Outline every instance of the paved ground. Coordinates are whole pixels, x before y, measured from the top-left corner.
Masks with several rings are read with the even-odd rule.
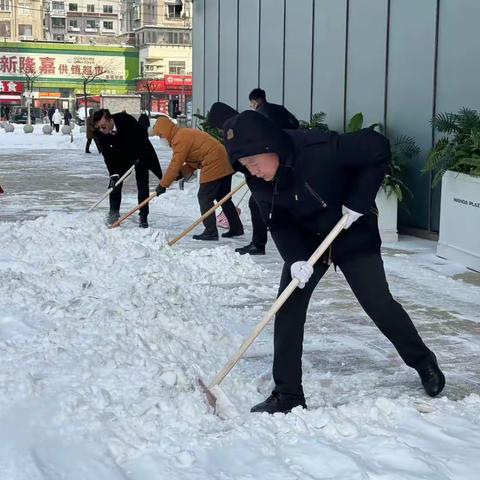
[[[480,274],[469,271],[434,256],[435,243],[403,236],[398,243],[384,247],[384,257],[392,291],[410,313],[429,346],[436,352],[446,372],[448,384],[444,394],[453,399],[458,399],[474,392],[480,394]],[[357,304],[340,273],[331,270],[312,299],[305,339],[305,384],[313,380],[313,373],[324,372],[320,383],[326,387],[322,402],[340,403],[352,394],[352,384],[345,389],[346,382],[335,385],[335,375],[340,373],[344,377],[352,373],[352,382],[361,382],[358,391],[373,389],[380,394],[388,395],[394,385],[402,385],[399,393],[412,391],[418,388],[418,381],[402,364],[390,345],[379,333]],[[102,157],[97,154],[87,155],[78,150],[63,152],[44,150],[40,152],[16,153],[0,152],[0,180],[8,195],[0,196],[0,222],[29,219],[55,211],[84,211],[106,190],[107,179]],[[255,259],[266,268],[263,289],[249,299],[249,306],[267,307],[272,301],[278,280],[281,263],[270,241],[267,256]],[[270,375],[271,337],[264,334],[246,360],[258,366],[259,375],[263,375],[265,382],[258,389],[268,391]],[[174,229],[178,220],[178,232],[184,228],[185,220],[175,211],[163,211],[160,203],[152,208],[150,222],[153,228],[158,228],[162,218],[169,217],[169,226]],[[133,204],[137,195],[133,178],[125,187],[125,203]],[[189,238],[182,242],[182,248],[197,248],[206,246]],[[233,248],[249,241],[248,232],[244,239],[224,241]],[[313,408],[318,399],[310,399],[309,403]],[[260,319],[252,317],[252,326]],[[324,305],[330,305],[327,314]]]

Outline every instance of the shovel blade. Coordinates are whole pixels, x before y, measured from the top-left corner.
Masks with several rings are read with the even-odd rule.
[[[198,377],[198,383],[206,398],[207,402],[214,410],[214,414],[223,419],[230,419],[239,416],[239,413],[234,404],[230,400],[220,387],[219,385],[215,385],[208,387],[202,379]]]

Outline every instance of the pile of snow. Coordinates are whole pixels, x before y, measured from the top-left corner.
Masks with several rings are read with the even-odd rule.
[[[2,478],[20,480],[52,479],[151,480],[161,478],[189,479],[306,478],[470,479],[480,466],[478,455],[480,397],[473,395],[455,403],[447,399],[429,400],[403,395],[398,399],[364,395],[342,405],[324,405],[309,411],[295,410],[292,415],[252,415],[247,412],[262,385],[262,378],[240,364],[225,381],[224,389],[243,413],[239,418],[223,421],[214,415],[195,383],[198,375],[210,380],[234,352],[262,312],[257,308],[245,306],[247,297],[258,292],[251,284],[268,274],[249,257],[236,255],[226,246],[189,251],[179,246],[167,247],[165,236],[157,231],[134,228],[105,229],[102,214],[54,214],[31,221],[0,223],[0,300],[3,306],[0,321],[1,388],[0,393],[0,468]],[[310,385],[314,395],[320,396],[327,384]]]

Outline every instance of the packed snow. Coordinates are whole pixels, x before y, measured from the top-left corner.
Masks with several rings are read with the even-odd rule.
[[[331,269],[312,297],[304,343],[304,384],[309,410],[295,409],[290,415],[249,414],[250,407],[267,397],[271,390],[272,326],[268,327],[221,385],[241,414],[229,420],[216,417],[197,384],[198,376],[208,382],[227,362],[275,299],[282,262],[269,240],[266,257],[239,256],[233,249],[250,242],[250,225],[245,197],[240,205],[247,230],[245,237],[206,245],[187,237],[170,248],[167,242],[199,217],[195,181],[181,191],[175,186],[151,204],[150,229],[139,229],[134,218],[117,229],[108,229],[104,222],[109,200],[90,215],[85,212],[105,192],[108,181],[101,155],[83,153],[84,137],[76,129],[72,138],[60,134],[42,135],[40,125],[28,136],[18,124],[13,134],[0,129],[0,183],[6,192],[0,196],[0,453],[0,480],[68,480],[303,479],[474,480],[480,468],[480,332],[478,312],[480,287],[463,280],[464,268],[434,256],[434,243],[409,237],[384,248],[384,259],[393,294],[406,306],[428,345],[436,352],[447,377],[447,387],[438,399],[426,397],[416,373],[407,367],[359,307],[340,273]],[[137,202],[134,179],[126,182],[122,208],[124,212]],[[157,138],[152,139],[164,167],[171,151]]]

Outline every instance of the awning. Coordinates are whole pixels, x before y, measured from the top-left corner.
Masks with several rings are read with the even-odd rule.
[[[21,95],[6,95],[0,94],[0,103],[3,104],[14,104],[16,105],[21,103]]]

